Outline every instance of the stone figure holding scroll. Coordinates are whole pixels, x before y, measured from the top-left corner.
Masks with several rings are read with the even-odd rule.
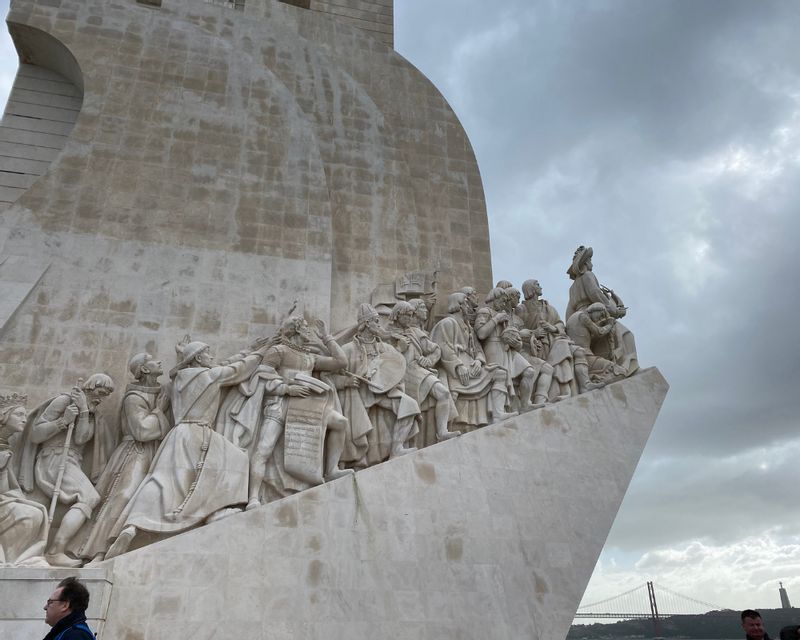
[[[314,372],[334,372],[346,366],[347,360],[343,350],[329,333],[323,321],[317,320],[315,337],[302,316],[291,316],[281,324],[278,343],[266,349],[262,365],[272,368],[276,373],[278,384],[273,384],[265,391],[263,412],[250,462],[248,510],[261,504],[262,483],[266,480],[268,501],[305,489],[352,472],[339,470],[338,466],[344,446],[347,421],[340,411],[335,389],[324,381],[311,377]],[[310,346],[330,355],[313,353]]]
[[[508,399],[507,376],[505,369],[493,364],[488,364],[479,340],[468,320],[472,313],[472,306],[466,293],[456,291],[447,298],[449,315],[438,322],[431,333],[431,338],[441,348],[440,376],[450,390],[459,413],[454,426],[466,432],[515,415],[504,410]]]
[[[19,481],[23,489],[29,492],[37,487],[51,500],[51,518],[56,502],[69,507],[47,551],[47,561],[54,565],[75,567],[82,564],[82,560],[68,557],[65,552],[68,544],[92,514],[101,499],[91,481],[99,476],[115,443],[115,432],[99,425],[94,412],[102,400],[113,392],[114,384],[110,376],[96,372],[69,393],[60,394],[34,411],[25,430],[20,464]],[[83,450],[91,440],[93,445],[91,469],[88,475],[83,470]]]
[[[168,433],[157,452],[150,469],[120,519],[124,526],[105,557],[110,558],[126,551],[140,530],[160,536],[175,534],[224,515],[247,502],[249,463],[247,453],[232,443],[214,429],[223,388],[247,380],[260,364],[267,345],[240,356],[229,364],[215,365],[207,344],[187,338],[176,346],[179,363],[169,372],[172,383],[171,404],[175,425]]]
[[[147,353],[138,353],[129,360],[128,367],[134,382],[127,385],[120,409],[120,427],[122,438],[95,486],[102,500],[97,509],[70,546],[75,556],[101,562],[110,545],[119,533],[120,524],[118,520],[149,470],[159,445],[167,433],[171,425],[168,415],[170,402],[169,389],[164,389],[158,381],[163,372],[161,362]]]
[[[592,269],[593,248],[579,245],[567,273],[572,281],[569,292],[569,300],[565,316],[568,322],[573,313],[586,309],[593,303],[602,304],[613,321],[614,333],[597,337],[592,346],[592,353],[614,362],[625,370],[628,377],[639,369],[634,335],[618,320],[626,316],[627,309],[617,294],[612,290],[600,284]]]
[[[39,503],[27,498],[20,488],[12,467],[13,452],[10,441],[11,437],[22,432],[28,419],[25,407],[27,396],[15,394],[0,395],[0,565],[47,565],[44,557],[48,534],[48,511]]]
[[[358,328],[353,340],[343,347],[347,360],[346,372],[335,375],[334,382],[339,393],[344,415],[349,420],[349,429],[342,460],[351,467],[362,468],[416,450],[406,444],[418,431],[416,419],[420,412],[418,403],[402,390],[406,366],[404,356],[382,338],[390,337],[380,326],[378,313],[370,304],[361,304],[358,314]]]
[[[439,379],[436,367],[441,357],[441,349],[420,325],[427,321],[427,308],[423,300],[415,299],[409,302],[399,301],[392,309],[390,318],[395,332],[393,335],[395,347],[404,355],[406,362],[406,370],[404,378],[404,391],[419,404],[423,418],[418,445],[425,446],[449,439],[461,433],[457,431],[449,432],[448,425],[457,417],[458,413],[449,391],[443,382]],[[433,429],[429,429],[426,411],[433,410]]]

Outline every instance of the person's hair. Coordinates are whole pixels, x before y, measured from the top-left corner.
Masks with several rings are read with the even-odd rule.
[[[780,640],[797,640],[800,635],[800,625],[789,625],[782,628],[781,629],[779,634]]]
[[[88,607],[90,599],[90,595],[86,587],[74,576],[70,576],[59,582],[58,587],[62,588],[61,596],[61,600],[69,603],[69,607],[71,611],[85,611]]]
[[[92,391],[98,388],[104,388],[111,394],[114,390],[115,386],[113,380],[108,375],[101,373],[94,373],[82,384],[82,389],[85,391]]]
[[[750,609],[741,611],[741,619],[743,623],[746,618],[761,618],[761,614],[758,611]]]
[[[414,307],[410,303],[406,301],[400,300],[392,307],[390,314],[390,321],[395,323],[398,317],[399,316],[405,314],[411,316],[414,314]]]
[[[453,292],[448,298],[448,313],[454,313],[460,311],[461,307],[460,306],[467,298],[466,294],[462,292]]]

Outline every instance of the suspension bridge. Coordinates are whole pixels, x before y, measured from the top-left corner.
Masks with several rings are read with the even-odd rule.
[[[620,620],[643,619],[652,619],[656,636],[661,636],[661,619],[666,617],[703,615],[714,612],[729,612],[727,608],[684,595],[650,581],[645,584],[603,600],[582,605],[577,609],[575,619],[615,619]]]

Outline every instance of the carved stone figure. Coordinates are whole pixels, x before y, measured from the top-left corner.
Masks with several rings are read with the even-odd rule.
[[[13,472],[12,463],[13,452],[10,443],[11,436],[22,432],[27,422],[27,413],[25,408],[26,396],[16,394],[0,395],[0,565],[46,565],[44,557],[48,534],[48,514],[44,506],[27,498],[22,491]]]
[[[577,311],[571,315],[567,321],[566,330],[572,341],[584,351],[590,375],[595,382],[602,383],[608,383],[627,376],[626,370],[612,361],[593,353],[592,347],[597,341],[610,335],[615,331],[616,320],[609,315],[605,306],[601,302],[591,304],[583,310]]]
[[[545,300],[540,298],[542,289],[537,279],[529,279],[522,284],[523,301],[515,307],[515,314],[521,321],[523,327],[522,336],[531,354],[544,360],[553,367],[553,374],[550,396],[561,397],[578,394],[589,384],[588,367],[581,352],[576,359],[574,353],[578,348],[571,342],[566,334],[565,327],[556,309]]]
[[[339,477],[353,471],[338,468],[345,441],[347,421],[341,413],[335,390],[323,381],[311,377],[314,372],[334,372],[348,365],[342,349],[328,332],[324,322],[318,319],[314,336],[302,316],[292,316],[282,323],[278,343],[269,347],[264,356],[262,367],[269,367],[275,372],[277,384],[271,383],[265,389],[260,422],[250,461],[248,510],[261,504],[262,483],[267,479],[268,499],[284,496]],[[327,355],[313,353],[311,347]]]
[[[169,406],[169,389],[164,390],[157,380],[163,372],[162,363],[146,353],[140,353],[133,356],[128,363],[128,368],[135,381],[127,386],[120,409],[120,425],[122,440],[112,455],[96,485],[101,501],[90,522],[86,523],[79,534],[70,546],[77,557],[99,561],[103,559],[106,551],[119,533],[121,525],[118,520],[146,475],[158,448],[171,426],[168,416]]]
[[[474,287],[470,286],[463,286],[460,290],[466,297],[468,305],[462,313],[463,319],[471,326],[473,325],[480,303],[479,295]]]
[[[567,273],[573,281],[569,291],[569,300],[565,316],[568,321],[573,313],[585,309],[593,303],[603,304],[610,318],[617,320],[626,316],[627,309],[614,291],[600,284],[592,270],[593,249],[589,247],[579,246],[574,255]],[[625,369],[627,375],[631,375],[639,369],[634,336],[621,322],[613,322],[614,333],[600,338],[592,347],[593,353],[613,361]]]
[[[172,383],[171,405],[176,426],[169,431],[157,452],[150,469],[120,519],[124,526],[105,558],[110,558],[126,551],[140,530],[159,536],[175,534],[201,524],[209,518],[222,517],[231,509],[247,502],[249,463],[247,453],[213,429],[220,404],[223,387],[235,385],[249,378],[260,364],[267,345],[239,357],[229,364],[215,365],[207,344],[197,341],[191,342],[188,336],[176,348],[179,363],[169,372]]]
[[[427,321],[427,308],[423,300],[416,299],[411,302],[398,302],[392,309],[391,318],[395,331],[393,335],[395,347],[404,355],[406,362],[404,385],[404,391],[418,403],[423,414],[423,422],[419,440],[420,446],[425,446],[457,436],[461,432],[448,430],[448,424],[456,418],[458,413],[449,391],[443,382],[439,379],[436,367],[441,357],[441,349],[419,325]],[[434,429],[429,429],[424,416],[429,409],[434,413]]]
[[[95,410],[102,400],[113,392],[114,384],[110,377],[101,373],[95,373],[69,393],[60,394],[37,409],[32,416],[24,433],[19,478],[20,486],[29,493],[36,485],[51,501],[51,515],[57,501],[68,508],[47,552],[47,561],[56,566],[79,566],[83,561],[66,556],[65,550],[68,544],[91,515],[101,499],[92,482],[102,471],[115,440],[113,432],[97,424]],[[85,445],[93,440],[91,470],[88,477],[83,468],[83,453]]]
[[[448,315],[437,323],[431,333],[431,338],[441,349],[440,376],[446,383],[453,397],[458,413],[455,426],[468,432],[485,425],[516,415],[505,411],[508,394],[506,370],[494,364],[487,364],[485,355],[479,341],[467,319],[472,312],[472,305],[466,293],[456,292],[448,297]]]
[[[487,305],[478,310],[475,321],[475,332],[482,343],[487,362],[498,366],[506,371],[506,385],[510,398],[516,396],[514,382],[519,380],[519,407],[521,411],[530,410],[536,405],[531,401],[537,376],[534,368],[519,352],[522,345],[519,331],[514,328],[511,322],[511,316],[507,311],[507,298],[504,289],[494,287],[486,297]],[[535,401],[542,404],[547,401],[547,391],[550,387],[547,379],[547,389],[536,391],[540,394]]]
[[[408,441],[419,431],[415,419],[420,413],[419,404],[402,390],[405,373],[405,358],[390,344],[382,339],[390,337],[380,326],[378,312],[370,304],[361,304],[358,315],[358,329],[352,341],[343,347],[347,360],[347,369],[333,378],[339,393],[344,414],[349,422],[349,431],[342,460],[351,467],[362,468],[417,449],[407,446]]]

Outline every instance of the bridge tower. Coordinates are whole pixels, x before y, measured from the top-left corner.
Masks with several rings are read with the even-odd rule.
[[[792,608],[788,596],[788,594],[781,581],[779,584],[779,592],[781,603],[781,608],[785,609]]]
[[[654,637],[658,638],[662,636],[662,632],[660,619],[658,609],[653,582],[648,580],[647,586],[650,608],[651,614],[651,618],[653,622],[654,632]]]

